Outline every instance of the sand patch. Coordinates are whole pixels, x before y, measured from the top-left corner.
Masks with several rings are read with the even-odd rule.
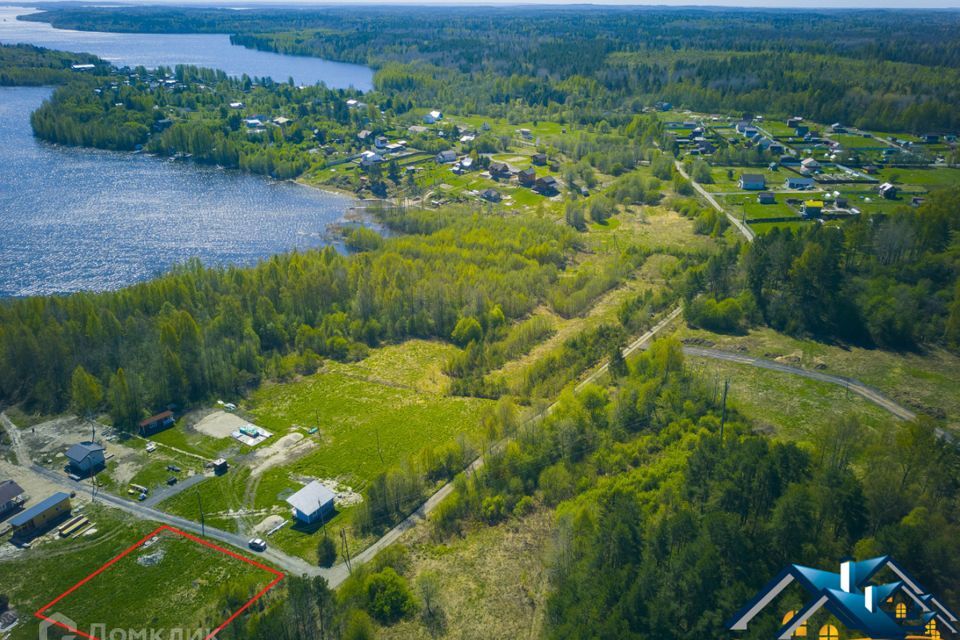
[[[235,431],[252,426],[248,421],[235,414],[224,411],[214,411],[197,422],[193,427],[199,432],[214,438],[223,439],[232,438]]]
[[[269,446],[259,450],[254,455],[251,476],[258,476],[268,469],[289,463],[308,452],[317,446],[314,440],[305,438],[304,434],[297,432],[293,432],[280,438]]]
[[[262,535],[266,535],[271,531],[282,525],[287,521],[284,517],[277,515],[272,515],[265,518],[254,527],[255,533]]]

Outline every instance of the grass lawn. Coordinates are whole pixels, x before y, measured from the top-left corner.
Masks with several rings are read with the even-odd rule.
[[[960,186],[960,169],[942,167],[934,168],[901,168],[894,167],[881,169],[878,176],[882,181],[894,181],[905,186],[915,185],[920,187],[929,188],[956,186]]]
[[[889,147],[890,145],[883,141],[872,137],[869,138],[861,136],[849,134],[833,134],[829,136],[831,140],[838,142],[844,149],[854,149],[858,150],[871,149],[881,150]]]
[[[205,435],[187,427],[182,419],[172,427],[151,435],[149,439],[158,443],[210,459],[215,459],[222,456],[227,450],[234,447],[235,443],[230,440],[222,440]]]
[[[766,222],[754,223],[749,226],[756,234],[761,235],[766,233],[775,228],[798,230],[805,225],[811,224],[812,223],[799,220],[795,222],[776,222],[772,223]]]
[[[362,489],[369,480],[382,471],[400,463],[424,448],[451,440],[461,433],[474,434],[478,430],[480,413],[490,402],[476,399],[448,397],[367,380],[362,369],[353,371],[343,367],[334,367],[328,372],[322,372],[293,383],[266,385],[252,394],[245,405],[258,424],[277,434],[287,433],[297,426],[320,426],[322,445],[286,468],[290,474],[309,477],[340,478],[356,490]]]
[[[268,581],[270,574],[184,539],[183,544],[177,543],[167,546],[163,562],[153,567],[144,567],[136,563],[136,553],[117,564],[64,599],[54,609],[85,625],[88,632],[90,623],[103,622],[118,627],[138,629],[146,625],[173,628],[197,622],[222,622],[228,615],[220,616],[217,606],[223,593],[222,582],[228,580],[242,589]],[[156,523],[128,519],[114,510],[87,504],[82,513],[95,523],[97,531],[94,535],[47,542],[0,563],[0,591],[10,595],[11,606],[20,612],[22,623],[12,631],[11,640],[32,640],[38,637],[39,620],[33,617],[33,613],[156,528]]]
[[[105,624],[107,630],[137,628],[169,629],[180,628],[191,630],[215,628],[227,619],[229,615],[275,578],[271,573],[171,532],[164,530],[150,547],[137,549],[55,605],[52,611],[60,612],[79,623],[79,629],[87,629],[94,624]],[[235,594],[237,605],[227,604],[226,599]]]

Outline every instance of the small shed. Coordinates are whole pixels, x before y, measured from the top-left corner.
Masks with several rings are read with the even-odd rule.
[[[899,188],[894,185],[890,183],[885,183],[879,186],[878,191],[879,195],[885,199],[895,199],[899,192]]]
[[[821,214],[824,206],[824,202],[819,200],[808,200],[803,203],[802,213],[804,217],[810,218],[818,216]]]
[[[308,524],[316,523],[329,516],[335,511],[335,494],[329,489],[318,481],[314,480],[285,500],[293,509],[293,515],[298,521]]]
[[[66,453],[70,468],[73,472],[79,475],[87,475],[92,473],[101,468],[105,465],[105,449],[103,445],[95,442],[81,442],[70,447]]]
[[[547,164],[547,155],[543,153],[537,153],[532,156],[531,161],[533,165],[543,166]]]
[[[25,491],[14,481],[9,479],[0,482],[0,516],[15,510],[21,506],[25,500]]]
[[[548,175],[536,179],[535,186],[536,190],[542,193],[553,193],[559,190],[559,184],[555,177]]]
[[[168,410],[152,416],[141,421],[138,426],[140,435],[148,435],[169,427],[175,423],[172,411]]]
[[[214,471],[215,475],[221,475],[227,472],[228,468],[229,468],[228,463],[225,459],[219,458],[210,463]]]
[[[522,170],[518,172],[517,176],[519,183],[523,186],[532,187],[536,182],[536,178],[537,178],[535,170],[531,167]]]
[[[494,189],[486,189],[481,193],[481,197],[489,202],[498,202],[501,200],[501,196],[499,192]]]
[[[770,192],[764,192],[759,194],[758,195],[758,203],[766,205],[769,204],[776,204],[776,199],[774,194]]]
[[[55,521],[63,515],[70,512],[71,507],[69,494],[58,492],[23,512],[10,519],[9,523],[15,536],[27,534],[34,531],[43,529],[49,524]]]

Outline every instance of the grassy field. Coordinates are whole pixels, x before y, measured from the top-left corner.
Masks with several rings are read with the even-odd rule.
[[[426,573],[435,574],[440,586],[438,624],[427,626],[420,615],[392,626],[377,629],[380,640],[425,640],[438,637],[454,640],[535,638],[540,636],[544,625],[547,576],[545,567],[553,521],[553,512],[540,510],[521,519],[511,520],[495,527],[483,527],[464,536],[438,544],[431,540],[428,527],[420,527],[411,534],[409,578],[416,584],[417,576]]]
[[[830,345],[809,340],[794,339],[767,328],[754,329],[744,336],[730,336],[686,328],[681,333],[681,337],[702,339],[714,344],[717,348],[742,350],[751,355],[768,358],[787,357],[794,366],[806,367],[825,366],[826,373],[853,377],[878,389],[893,399],[913,410],[942,418],[954,425],[960,424],[960,387],[956,383],[956,373],[960,368],[960,357],[939,350],[922,353],[898,353],[880,350]]]
[[[850,393],[838,386],[791,375],[738,364],[687,356],[688,363],[709,387],[721,388],[725,379],[730,382],[728,402],[762,428],[784,438],[805,440],[811,429],[821,424],[836,422],[847,416],[856,416],[864,427],[873,428],[893,422],[895,418],[882,409],[855,394]]]
[[[883,141],[875,138],[849,134],[833,134],[829,136],[831,140],[838,142],[843,148],[857,150],[869,150],[874,149],[881,150],[889,147],[890,145]]]
[[[89,632],[92,623],[105,623],[110,628],[140,629],[145,626],[168,628],[218,624],[227,618],[219,608],[226,581],[244,594],[257,585],[263,586],[273,577],[266,572],[179,537],[172,537],[146,551],[164,548],[164,559],[155,566],[143,566],[136,561],[143,551],[131,554],[62,600],[50,612],[59,612],[82,624],[81,629]],[[20,554],[14,559],[0,562],[0,591],[10,596],[12,606],[20,612],[23,623],[15,628],[11,640],[36,639],[39,620],[32,617],[33,613],[155,529],[157,524],[125,519],[115,511],[88,505],[83,513],[96,523],[97,533],[90,536],[48,542]]]

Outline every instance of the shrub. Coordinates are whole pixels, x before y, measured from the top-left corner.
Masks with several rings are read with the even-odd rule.
[[[406,581],[391,568],[387,567],[380,572],[369,576],[366,582],[367,608],[371,616],[383,624],[387,625],[392,624],[415,612],[417,608],[417,603]]]

